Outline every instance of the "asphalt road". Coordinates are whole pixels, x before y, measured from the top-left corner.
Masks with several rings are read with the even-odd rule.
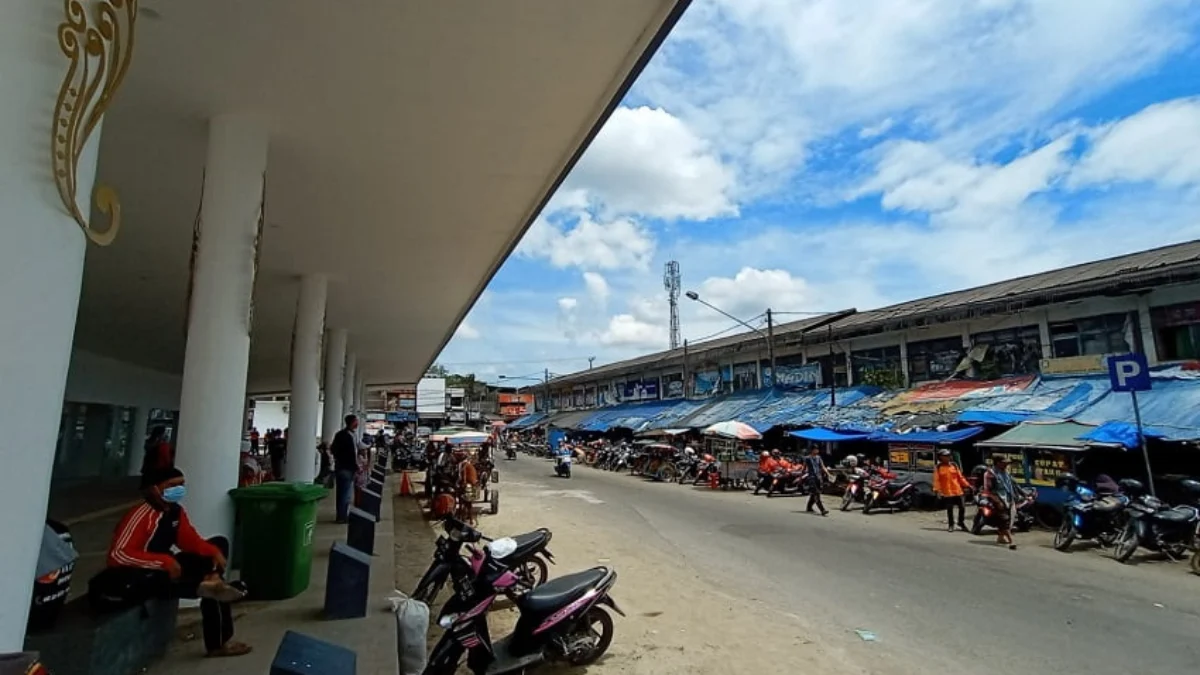
[[[581,509],[608,527],[621,527],[639,541],[677,557],[726,592],[753,599],[776,611],[801,617],[811,638],[845,653],[863,672],[946,674],[1106,674],[1194,672],[1200,665],[1200,579],[1185,573],[1184,566],[1148,560],[1125,566],[1093,550],[1059,553],[1048,547],[1048,534],[1018,535],[1019,551],[995,547],[993,537],[945,533],[940,514],[866,515],[834,511],[827,519],[804,513],[805,499],[760,497],[648,482],[638,478],[577,466],[571,480],[553,479],[551,462],[523,455],[516,462],[501,461],[502,485],[548,485],[567,492],[552,496],[555,508]],[[663,584],[685,584],[684,575],[663,574]],[[876,641],[863,641],[855,630],[873,631]],[[586,538],[586,531],[555,535]],[[784,670],[805,670],[802,663]]]

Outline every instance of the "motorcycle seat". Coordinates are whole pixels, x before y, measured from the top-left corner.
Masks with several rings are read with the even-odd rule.
[[[511,538],[516,542],[516,548],[509,558],[513,560],[521,560],[525,558],[546,546],[551,539],[552,533],[544,527],[533,532],[517,535]]]
[[[1116,499],[1105,498],[1085,503],[1094,511],[1100,513],[1110,513],[1121,509],[1124,505]]]
[[[605,567],[598,567],[553,579],[521,596],[518,602],[522,614],[537,615],[545,615],[563,608],[582,597],[587,591],[595,587],[608,576],[609,570]]]
[[[1195,520],[1200,517],[1200,513],[1194,507],[1184,506],[1180,506],[1167,510],[1157,512],[1152,516],[1157,522],[1182,523]]]

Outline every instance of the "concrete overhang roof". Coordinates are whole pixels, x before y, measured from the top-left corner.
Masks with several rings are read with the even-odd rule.
[[[446,343],[470,307],[688,4],[687,0],[357,0],[207,0],[196,2],[143,0],[130,72],[103,124],[98,182],[114,185],[122,197],[123,227],[113,246],[89,247],[75,343],[84,349],[167,372],[181,372],[185,345],[185,305],[192,231],[199,203],[209,117],[230,112],[262,115],[271,130],[262,258],[256,292],[249,390],[286,390],[297,281],[302,274],[323,273],[331,277],[327,325],[346,328],[369,381],[415,381]]]

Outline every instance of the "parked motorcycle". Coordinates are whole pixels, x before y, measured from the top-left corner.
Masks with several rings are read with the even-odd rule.
[[[1096,492],[1086,485],[1082,485],[1073,474],[1065,474],[1056,481],[1057,485],[1068,492],[1070,496],[1064,505],[1062,522],[1055,535],[1053,546],[1060,551],[1068,551],[1076,539],[1094,540],[1104,547],[1111,546],[1124,528],[1129,497],[1123,494],[1117,494],[1097,496]]]
[[[1197,530],[1200,525],[1200,509],[1190,505],[1170,507],[1157,498],[1147,495],[1133,498],[1127,507],[1129,519],[1115,544],[1114,557],[1121,562],[1127,562],[1140,546],[1149,550],[1163,553],[1172,560],[1181,560],[1188,552],[1196,550]],[[1193,480],[1182,480],[1178,485],[1194,499],[1200,498],[1200,482]]]
[[[771,498],[777,494],[804,494],[807,490],[807,472],[802,465],[797,465],[790,469],[777,471],[772,474],[771,481],[767,489],[767,497]]]
[[[487,623],[487,612],[498,596],[517,584],[516,576],[508,570],[507,561],[518,547],[513,539],[498,539],[486,545],[471,563],[472,576],[456,586],[455,595],[443,606],[437,621],[445,631],[431,653],[424,675],[454,675],[465,654],[467,666],[473,673],[495,675],[518,673],[546,662],[565,662],[574,666],[586,666],[599,660],[610,646],[615,632],[613,621],[605,606],[624,616],[609,593],[616,581],[616,572],[605,567],[599,567],[558,578],[520,596],[515,602],[520,615],[512,634],[493,643]],[[464,541],[479,540],[479,533],[466,527],[459,535]]]
[[[1020,494],[1015,506],[1015,515],[1011,524],[1012,529],[1018,532],[1027,532],[1032,528],[1035,522],[1034,506],[1036,502],[1036,490],[1017,487]],[[976,498],[977,510],[971,526],[971,533],[978,536],[982,534],[984,527],[998,528],[1001,522],[1001,512],[989,498],[981,493]]]
[[[429,567],[419,581],[411,597],[430,606],[435,602],[447,580],[453,579],[456,587],[471,574],[470,562],[463,554],[463,547],[467,546],[469,557],[473,560],[482,554],[471,544],[479,541],[492,542],[486,536],[457,519],[447,518],[444,525],[445,534],[439,537],[436,543],[434,555]],[[506,591],[514,600],[522,594],[547,582],[549,574],[548,564],[554,564],[554,557],[547,548],[553,534],[547,529],[542,528],[537,530],[510,538],[515,544],[515,548],[505,559],[506,565],[513,573],[517,581]]]
[[[572,456],[569,453],[568,454],[560,455],[555,458],[555,472],[558,477],[570,479],[571,475]]]
[[[841,508],[843,512],[848,511],[852,503],[856,501],[865,505],[869,491],[866,486],[865,476],[860,474],[847,474],[847,483],[843,492]]]
[[[876,508],[886,508],[891,512],[896,510],[905,511],[912,509],[916,496],[916,491],[913,483],[909,480],[900,480],[881,477],[877,477],[868,481],[862,513],[866,514]]]
[[[515,444],[510,443],[506,447],[506,458],[509,460],[517,460],[517,449]]]

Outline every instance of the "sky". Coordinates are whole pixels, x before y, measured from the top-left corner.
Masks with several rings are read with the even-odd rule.
[[[455,372],[473,372],[485,380],[577,371],[668,347],[669,309],[662,277],[666,261],[679,261],[684,289],[756,327],[769,306],[781,321],[852,307],[861,310],[1200,237],[1200,1],[1174,0],[696,0],[469,314],[437,361]],[[746,329],[700,304],[680,297],[681,335],[693,341]]]

